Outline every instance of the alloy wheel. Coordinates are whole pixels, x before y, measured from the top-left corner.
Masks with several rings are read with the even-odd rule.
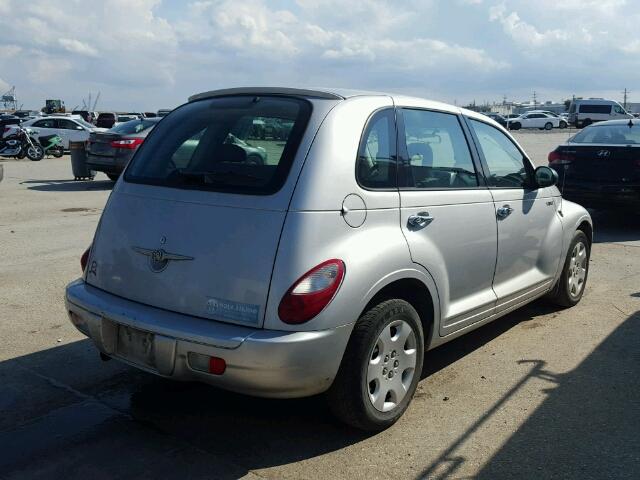
[[[416,335],[410,324],[403,320],[394,320],[385,326],[379,335],[369,355],[367,371],[367,386],[370,400],[374,408],[382,412],[387,412],[397,407],[406,395],[412,383],[415,372],[417,352]]]
[[[567,277],[569,295],[574,298],[578,298],[584,287],[587,271],[587,249],[583,242],[578,242],[574,247],[572,251],[569,266]]]

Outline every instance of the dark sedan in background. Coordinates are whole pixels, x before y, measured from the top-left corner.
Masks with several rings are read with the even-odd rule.
[[[87,164],[90,169],[103,172],[113,181],[117,179],[146,137],[162,118],[150,118],[139,120],[134,120],[122,123],[105,132],[92,133],[89,138],[87,148]]]
[[[600,122],[585,128],[549,154],[549,166],[557,171],[559,175],[558,187],[563,191],[563,197],[569,200],[591,208],[625,207],[636,211],[640,211],[640,120],[616,120]]]

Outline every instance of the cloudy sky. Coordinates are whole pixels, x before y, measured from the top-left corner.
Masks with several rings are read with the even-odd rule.
[[[530,100],[534,89],[540,99],[560,99],[572,96],[605,96],[620,100],[625,87],[631,90],[631,99],[640,99],[640,15],[639,0],[287,0],[0,0],[0,93],[14,84],[25,108],[41,108],[45,98],[63,98],[68,108],[80,104],[89,92],[102,92],[98,109],[154,109],[177,106],[193,93],[217,88],[250,85],[327,86],[403,92],[459,104],[475,100],[479,103],[501,99]]]

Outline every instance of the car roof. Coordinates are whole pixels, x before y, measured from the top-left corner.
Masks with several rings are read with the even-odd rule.
[[[640,126],[640,119],[624,118],[626,119],[620,119],[604,121],[597,122],[590,125],[584,128],[588,128],[602,126],[610,126],[621,125],[628,126],[630,121],[633,126]]]
[[[330,88],[317,88],[307,89],[283,87],[239,87],[208,91],[190,96],[188,100],[191,102],[203,99],[235,95],[280,95],[299,96],[311,98],[338,100],[346,100],[353,97],[370,96],[386,96],[391,98],[396,106],[412,107],[438,110],[450,113],[461,114],[502,128],[497,122],[481,113],[451,105],[446,103],[401,94],[350,89]]]

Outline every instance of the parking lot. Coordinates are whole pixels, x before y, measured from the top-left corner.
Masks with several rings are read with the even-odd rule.
[[[595,234],[588,285],[583,302],[565,311],[539,301],[426,354],[422,381],[407,413],[391,429],[371,436],[348,428],[334,420],[320,398],[293,400],[265,400],[224,392],[204,385],[174,383],[115,362],[102,362],[93,346],[68,321],[63,302],[64,286],[80,275],[80,255],[89,244],[113,184],[101,173],[91,182],[73,182],[69,157],[39,161],[4,161],[4,179],[0,185],[0,409],[0,479],[65,478],[295,478],[479,478],[640,479],[640,272],[640,216],[593,212]],[[538,165],[546,163],[546,155],[573,132],[564,130],[552,132],[518,132],[514,134]]]

